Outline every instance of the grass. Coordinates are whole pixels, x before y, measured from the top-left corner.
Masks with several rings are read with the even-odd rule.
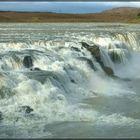
[[[140,9],[135,9],[137,8],[132,9],[128,8],[120,8],[122,9],[117,9],[117,11],[115,10],[111,10],[107,12],[87,14],[61,14],[45,12],[44,13],[38,12],[0,12],[0,22],[40,22],[38,23],[45,22],[114,22],[131,23],[140,23]]]

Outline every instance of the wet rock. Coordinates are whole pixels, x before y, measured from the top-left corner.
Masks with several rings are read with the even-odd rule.
[[[95,56],[96,61],[100,64],[102,68],[106,73],[107,74],[110,76],[113,76],[114,74],[113,70],[110,68],[105,66],[101,58],[99,46],[95,45],[91,46],[84,42],[81,42],[83,47],[84,47],[89,51],[90,51],[93,56],[94,58]],[[91,62],[90,63],[91,65]]]
[[[35,67],[34,70],[42,70],[39,68]]]
[[[81,42],[82,46],[86,48],[92,55],[94,58],[95,56],[96,61],[100,63],[100,65],[104,65],[103,64],[100,54],[100,50],[99,46],[95,45],[95,44],[91,46],[84,42]]]
[[[89,48],[88,49],[95,58],[101,57],[100,56],[100,50],[98,46],[94,45],[95,46],[92,46]]]
[[[89,66],[90,66],[95,72],[97,69],[94,65],[92,61],[93,60],[88,59],[90,58],[83,57],[79,57],[77,58],[83,61],[86,61]]]
[[[29,69],[32,71],[40,71],[41,69],[37,67]]]
[[[71,79],[72,84],[73,83],[76,83],[75,80]]]
[[[30,106],[22,106],[19,108],[19,112],[23,112],[27,114],[31,113],[33,110]]]
[[[114,76],[114,74],[113,70],[109,67],[105,66],[101,58],[100,50],[99,46],[95,45],[93,45],[91,46],[84,42],[81,42],[82,46],[86,48],[87,50],[91,52],[92,55],[101,66],[103,70],[104,70],[106,74],[110,76]]]
[[[106,73],[107,74],[110,76],[113,76],[114,74],[113,70],[109,67],[104,66],[103,69]]]
[[[33,66],[33,62],[31,56],[25,56],[23,60],[23,65],[27,68],[29,68]]]
[[[85,42],[79,42],[83,45],[81,46],[87,48],[92,47],[90,45]]]
[[[1,111],[0,112],[0,121],[3,120],[3,115]]]
[[[75,51],[80,52],[80,49],[72,46],[71,49]]]
[[[95,45],[95,44],[91,46],[88,44],[84,42],[81,42],[82,46],[86,48],[87,50],[91,52],[91,54],[95,57],[100,56],[100,51],[99,46]]]
[[[119,55],[120,54],[116,54],[118,53],[113,50],[109,50],[109,53],[108,53],[112,61],[116,63],[121,63],[121,59]]]

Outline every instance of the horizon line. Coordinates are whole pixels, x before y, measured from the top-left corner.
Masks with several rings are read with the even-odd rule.
[[[140,2],[140,0],[0,0],[0,2]]]

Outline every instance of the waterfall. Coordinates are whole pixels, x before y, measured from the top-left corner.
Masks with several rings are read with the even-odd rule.
[[[4,31],[9,29],[4,25],[5,30],[0,29],[1,40],[0,45],[0,83],[1,81],[0,90],[0,121],[5,124],[2,129],[7,129],[6,125],[11,126],[11,128],[24,129],[26,135],[26,130],[30,130],[31,125],[36,133],[38,130],[34,129],[39,125],[41,129],[40,136],[44,131],[44,125],[60,121],[63,122],[73,121],[91,122],[99,123],[103,118],[107,118],[107,114],[101,115],[102,112],[96,110],[92,104],[86,104],[86,99],[97,98],[97,103],[99,98],[105,99],[108,98],[120,98],[123,96],[134,96],[134,91],[126,86],[122,81],[129,76],[136,78],[135,74],[140,71],[133,70],[130,65],[139,70],[139,66],[134,63],[139,57],[139,49],[140,43],[139,39],[140,35],[140,31],[132,31],[132,27],[125,26],[118,29],[115,29],[111,27],[106,28],[103,26],[102,28],[91,24],[85,29],[83,24],[75,25],[74,27],[70,24],[58,25],[42,24],[36,25],[29,24],[8,25],[13,28],[8,32],[6,37]],[[114,114],[108,118],[113,121],[115,115],[115,120],[123,122],[125,117]],[[21,31],[19,27],[24,27],[25,31]],[[12,36],[14,32],[18,33],[14,37]],[[134,54],[137,54],[137,59],[136,58]],[[20,39],[19,35],[23,35]]]

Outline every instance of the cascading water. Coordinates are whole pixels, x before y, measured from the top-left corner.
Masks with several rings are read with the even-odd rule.
[[[139,88],[138,84],[139,80],[139,72],[140,68],[138,62],[140,57],[139,50],[140,43],[139,40],[140,34],[139,25],[127,25],[123,24],[119,25],[115,24],[109,27],[105,26],[109,24],[81,24],[0,24],[0,109],[0,138],[32,138],[77,137],[139,137],[140,123],[140,112],[138,108],[140,104]]]

